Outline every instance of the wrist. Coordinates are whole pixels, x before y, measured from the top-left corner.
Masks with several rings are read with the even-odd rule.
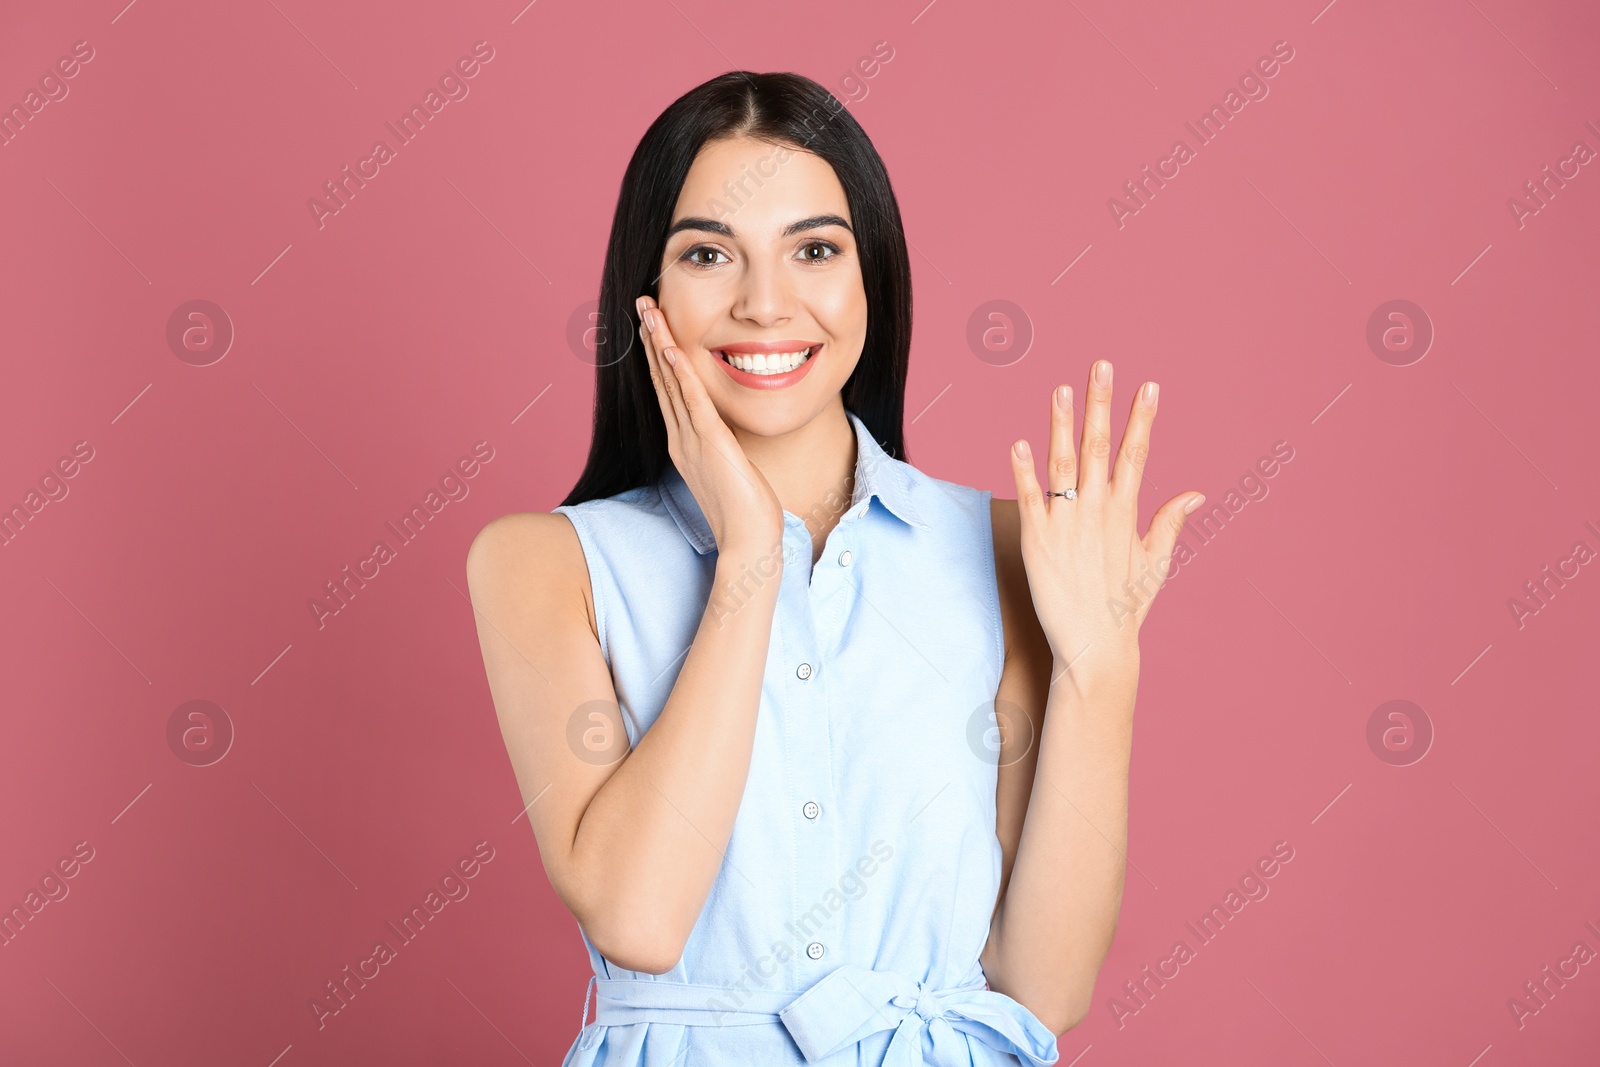
[[[1099,648],[1092,646],[1071,656],[1064,655],[1062,650],[1052,649],[1051,688],[1064,688],[1075,694],[1095,701],[1127,699],[1131,707],[1131,697],[1136,692],[1140,671],[1139,648],[1135,645]]]
[[[714,571],[706,612],[719,629],[741,613],[742,609],[752,604],[757,606],[759,616],[774,612],[782,577],[782,551],[719,554]]]
[[[731,546],[725,551],[719,551],[714,571],[714,590],[724,591],[740,599],[748,599],[761,590],[769,589],[775,594],[781,581],[784,562],[783,545],[779,543],[765,547],[746,546],[740,547]]]
[[[717,545],[717,569],[732,572],[746,570],[757,571],[766,574],[781,570],[785,556],[785,546],[782,536],[771,538],[748,538],[730,541],[725,545]]]

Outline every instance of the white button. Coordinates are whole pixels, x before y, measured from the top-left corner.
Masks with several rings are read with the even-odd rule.
[[[797,670],[798,677],[803,680],[809,679],[812,674],[812,666],[808,663],[801,663]]]
[[[821,958],[824,952],[824,946],[819,942],[812,942],[806,948],[806,955],[813,960]]]
[[[807,801],[802,808],[804,816],[808,819],[816,819],[820,813],[820,807],[815,801]]]
[[[850,550],[846,549],[841,552],[838,558],[839,565],[846,567],[850,565],[852,558],[852,554]]]

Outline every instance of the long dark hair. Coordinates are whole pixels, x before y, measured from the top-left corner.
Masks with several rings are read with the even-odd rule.
[[[845,408],[857,415],[889,455],[906,460],[902,423],[911,326],[910,270],[899,210],[885,166],[866,134],[840,100],[820,84],[799,74],[732,71],[703,83],[675,100],[646,130],[624,173],[607,248],[598,306],[593,432],[586,466],[562,506],[608,497],[658,480],[669,461],[665,423],[649,375],[634,302],[643,294],[655,298],[668,227],[687,173],[705,142],[739,135],[809,151],[832,165],[849,205],[869,313],[862,355],[840,394]]]

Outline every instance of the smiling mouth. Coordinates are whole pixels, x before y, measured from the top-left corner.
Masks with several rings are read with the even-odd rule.
[[[731,354],[721,350],[713,351],[717,357],[740,371],[757,376],[767,376],[783,374],[802,366],[812,357],[820,346],[814,345],[796,352],[764,354]]]

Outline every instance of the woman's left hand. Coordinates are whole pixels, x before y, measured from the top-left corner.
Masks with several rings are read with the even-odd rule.
[[[1074,416],[1070,387],[1054,389],[1047,470],[1049,491],[1077,490],[1076,499],[1045,495],[1035,476],[1032,455],[1026,440],[1016,441],[1011,452],[1017,491],[1023,557],[1036,614],[1055,658],[1055,676],[1065,667],[1078,691],[1138,679],[1138,632],[1165,577],[1177,536],[1187,515],[1205,500],[1199,493],[1180,493],[1158,508],[1143,539],[1136,529],[1139,490],[1148,454],[1150,431],[1156,410],[1157,386],[1148,382],[1138,391],[1112,472],[1107,472],[1112,450],[1110,437],[1111,363],[1102,359],[1091,369],[1080,452],[1076,456],[1072,439]]]

